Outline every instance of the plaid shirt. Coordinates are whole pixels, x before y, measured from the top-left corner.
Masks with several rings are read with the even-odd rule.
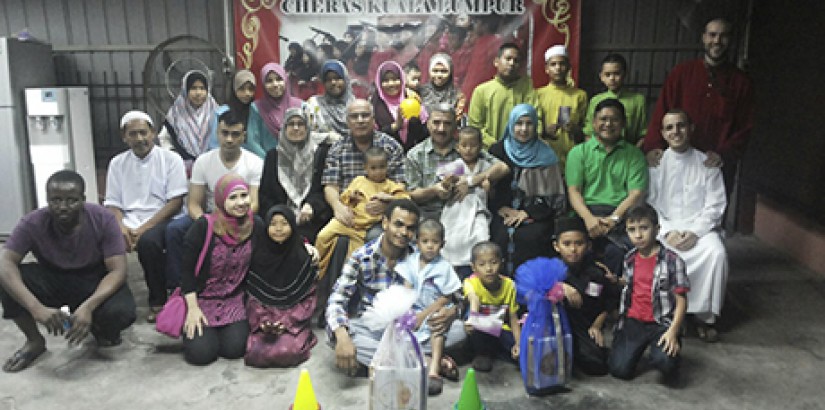
[[[676,304],[675,294],[685,295],[689,291],[690,286],[684,261],[673,251],[660,244],[660,249],[657,255],[657,260],[653,275],[652,297],[653,315],[656,322],[664,326],[670,326],[672,321]],[[630,308],[633,289],[634,259],[639,250],[634,248],[624,258],[624,271],[626,275],[627,284],[622,291],[620,307],[620,316],[624,317]]]
[[[329,332],[334,333],[338,327],[348,325],[350,313],[357,317],[361,315],[372,303],[375,294],[386,289],[393,284],[404,284],[404,279],[387,265],[387,259],[380,250],[383,234],[355,251],[345,264],[328,300],[326,315]],[[355,306],[354,312],[348,312],[353,297],[361,298]],[[405,254],[412,254],[414,249],[410,246]]]
[[[365,175],[365,154],[357,148],[351,136],[348,135],[331,146],[327,154],[326,162],[322,176],[322,185],[336,185],[343,191],[356,177]],[[388,178],[394,181],[404,183],[404,156],[403,149],[399,143],[389,136],[379,131],[374,131],[372,146],[382,147],[388,154]]]
[[[429,187],[440,181],[436,173],[440,165],[448,163],[460,158],[454,144],[446,154],[442,155],[436,152],[431,138],[428,138],[423,141],[411,149],[407,154],[405,167],[406,185],[407,190],[410,191],[417,189]],[[440,210],[444,208],[445,202],[439,198],[434,198],[426,204],[421,205],[428,210]],[[480,151],[480,158],[487,161],[493,165],[501,161],[485,151]]]

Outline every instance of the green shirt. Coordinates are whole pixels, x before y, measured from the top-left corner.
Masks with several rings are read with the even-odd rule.
[[[644,156],[638,148],[624,141],[620,140],[612,151],[608,154],[597,138],[591,138],[586,142],[576,146],[568,153],[565,176],[568,186],[578,187],[587,205],[601,205],[618,206],[628,195],[629,191],[634,190],[646,191],[648,181],[648,174],[646,161]]]
[[[538,107],[539,111],[543,113],[544,120],[549,124],[558,124],[558,120],[560,107],[570,107],[570,114],[569,123],[575,124],[582,128],[587,108],[587,96],[585,91],[571,86],[558,86],[551,83],[537,91]],[[562,167],[564,166],[568,153],[575,144],[575,142],[566,130],[561,129],[556,133],[555,138],[543,138],[554,150],[562,163]],[[543,130],[539,130],[539,135],[543,135]]]
[[[603,100],[611,98],[618,99],[624,106],[627,120],[624,130],[624,140],[632,144],[636,144],[639,140],[643,139],[647,131],[647,105],[645,97],[641,94],[620,89],[618,94],[608,90],[592,97],[589,104],[585,121],[584,132],[586,136],[593,136],[593,120],[595,107]]]
[[[505,84],[497,77],[479,85],[473,93],[468,113],[468,124],[479,128],[482,133],[483,148],[487,149],[503,136],[511,111],[515,105],[526,103],[536,106],[537,102],[537,97],[530,78],[523,76],[511,84]]]

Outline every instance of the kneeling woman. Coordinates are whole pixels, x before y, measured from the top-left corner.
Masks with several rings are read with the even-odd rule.
[[[250,263],[252,252],[252,233],[264,227],[255,224],[251,208],[249,187],[238,174],[226,174],[218,180],[215,190],[215,211],[198,219],[188,231],[184,240],[184,249],[181,288],[186,300],[187,314],[184,329],[184,355],[187,362],[197,365],[206,365],[221,357],[236,360],[244,355],[249,328],[245,310],[243,285]]]
[[[247,310],[251,331],[247,343],[245,361],[247,365],[258,367],[279,367],[294,366],[307,360],[317,340],[311,329],[311,317],[316,305],[315,287],[316,267],[302,237],[297,231],[295,214],[286,205],[275,205],[267,212],[264,222],[268,226],[255,234],[252,262],[247,281],[248,298]]]

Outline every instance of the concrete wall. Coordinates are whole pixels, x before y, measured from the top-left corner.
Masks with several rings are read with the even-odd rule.
[[[754,234],[761,240],[771,246],[780,250],[807,267],[825,276],[825,227],[810,219],[789,211],[776,201],[764,196],[759,196],[757,200]]]

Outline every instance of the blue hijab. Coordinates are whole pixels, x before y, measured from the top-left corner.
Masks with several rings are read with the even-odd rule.
[[[524,116],[529,116],[535,125],[538,126],[538,119],[536,110],[531,104],[520,104],[512,108],[503,138],[503,143],[505,151],[509,158],[514,162],[516,166],[523,168],[532,168],[550,166],[558,163],[558,158],[552,148],[537,138],[538,134],[535,131],[532,139],[527,142],[520,142],[514,136],[515,133],[514,128],[518,119]]]

